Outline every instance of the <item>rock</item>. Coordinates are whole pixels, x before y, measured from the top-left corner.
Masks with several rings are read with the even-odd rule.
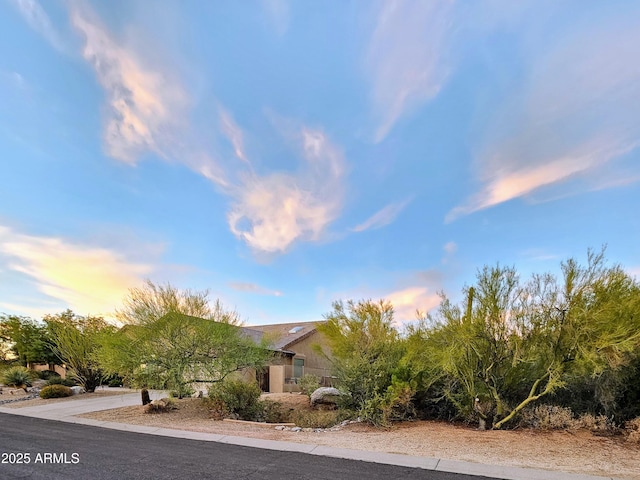
[[[338,398],[343,395],[338,389],[331,387],[322,387],[317,389],[311,394],[310,401],[311,406],[314,407],[318,405],[337,405]]]
[[[72,394],[72,395],[76,395],[85,393],[85,389],[83,387],[79,386],[72,386],[74,387],[70,387]]]
[[[203,398],[203,392],[204,391],[200,390],[191,395],[192,398]]]
[[[283,425],[280,425],[275,427],[275,430],[279,430],[282,431],[286,430],[287,427]]]
[[[294,432],[298,432],[302,431],[302,428],[297,426],[290,429],[292,430],[290,431]]]

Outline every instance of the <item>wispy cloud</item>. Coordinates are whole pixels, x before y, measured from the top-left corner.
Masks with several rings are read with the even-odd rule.
[[[398,326],[405,322],[416,320],[418,316],[422,317],[431,310],[437,307],[441,300],[438,294],[426,287],[420,286],[412,286],[406,288],[388,293],[384,298],[392,303],[394,309],[396,325]]]
[[[288,29],[290,20],[290,9],[288,0],[262,0],[262,4],[278,35],[283,36]]]
[[[443,247],[444,252],[448,255],[452,255],[456,252],[458,247],[456,243],[452,241],[446,243]]]
[[[370,43],[367,59],[367,67],[372,77],[372,98],[375,112],[379,122],[375,135],[375,142],[382,141],[400,118],[437,95],[449,74],[448,48],[446,44],[451,28],[451,15],[453,0],[435,0],[426,2],[397,0],[383,2]]]
[[[477,168],[481,189],[464,203],[451,211],[446,218],[449,220],[520,197],[529,197],[532,193],[577,180],[585,183],[577,191],[591,190],[604,170],[613,168],[614,162],[640,145],[640,125],[637,116],[640,106],[640,71],[636,67],[640,34],[637,26],[618,21],[580,32],[550,53],[536,53],[531,61],[532,68],[523,91],[516,92],[495,115],[494,131],[501,134],[489,135],[478,159]]]
[[[342,180],[344,169],[344,157],[342,152],[322,131],[303,128],[298,137],[305,165],[298,174],[279,172],[261,176],[254,174],[247,175],[234,194],[235,201],[228,216],[228,220],[231,231],[255,250],[270,253],[285,252],[296,240],[317,240],[325,228],[337,215],[341,206]]]
[[[233,147],[235,156],[240,160],[248,164],[249,162],[244,152],[243,132],[231,116],[229,112],[221,108],[219,115],[220,126],[221,130]]]
[[[231,231],[256,251],[271,253],[285,252],[297,240],[317,240],[330,222],[338,215],[342,201],[344,163],[343,152],[319,129],[300,127],[296,135],[297,149],[303,161],[302,167],[294,173],[281,171],[262,173],[255,173],[245,148],[246,134],[229,111],[220,106],[217,110],[217,130],[207,133],[210,138],[200,138],[189,121],[192,100],[170,64],[149,64],[147,59],[115,36],[104,26],[86,3],[69,3],[71,25],[84,36],[82,56],[93,68],[106,97],[104,136],[105,151],[110,157],[134,165],[146,154],[151,153],[167,161],[179,162],[217,185],[219,192],[233,199],[228,218]],[[274,8],[284,15],[286,3],[276,3]],[[232,154],[228,154],[222,146],[226,142],[230,143]]]
[[[10,0],[22,15],[30,26],[47,40],[49,44],[62,53],[66,53],[68,49],[57,30],[53,26],[49,17],[37,0]]]
[[[153,152],[164,158],[169,156],[170,145],[177,140],[175,133],[179,123],[183,119],[187,103],[187,97],[182,87],[178,82],[172,81],[168,73],[145,68],[133,52],[119,44],[86,7],[81,8],[74,3],[70,13],[73,26],[84,36],[83,58],[93,66],[98,80],[105,91],[107,102],[104,139],[105,147],[108,155],[116,159],[134,164],[142,153]]]
[[[254,283],[244,282],[230,282],[229,286],[235,290],[243,292],[247,292],[252,293],[263,295],[267,295],[279,297],[283,295],[281,291],[268,289]]]
[[[129,287],[139,284],[152,270],[152,265],[129,261],[125,256],[115,251],[105,248],[74,243],[62,238],[26,235],[0,225],[0,258],[5,269],[26,275],[34,282],[37,290],[48,296],[62,301],[70,308],[86,314],[108,314],[122,299]]]
[[[381,228],[393,222],[402,211],[410,202],[410,200],[406,200],[401,202],[392,203],[384,207],[362,223],[352,228],[352,230],[356,232],[360,232],[371,229],[376,229]]]

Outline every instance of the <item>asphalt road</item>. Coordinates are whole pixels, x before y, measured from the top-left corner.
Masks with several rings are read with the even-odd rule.
[[[141,434],[6,414],[0,414],[0,479],[40,479],[45,480],[93,479],[97,480],[116,479],[172,479],[279,479],[283,478],[325,480],[360,479],[375,480],[412,479],[447,480],[487,480],[487,477],[481,477],[310,455],[301,453],[268,450],[218,443]]]

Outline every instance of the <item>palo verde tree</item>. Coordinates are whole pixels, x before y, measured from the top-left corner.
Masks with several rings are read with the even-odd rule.
[[[474,286],[465,289],[466,302],[456,306],[444,297],[437,315],[413,332],[411,357],[414,364],[430,365],[432,375],[440,376],[443,395],[464,415],[474,411],[481,420],[498,429],[514,418],[523,408],[564,386],[567,380],[577,375],[590,376],[623,366],[632,352],[640,346],[640,313],[638,299],[638,285],[617,265],[607,266],[603,252],[597,253],[589,251],[586,267],[571,259],[561,264],[562,276],[560,280],[551,274],[533,275],[527,283],[521,283],[514,269],[506,267],[486,267],[479,272]]]
[[[325,335],[331,348],[333,373],[337,376],[340,386],[349,395],[345,401],[345,407],[356,411],[362,418],[375,424],[384,424],[396,417],[400,418],[411,409],[411,397],[413,392],[409,384],[402,375],[400,363],[404,353],[404,345],[393,325],[393,308],[390,302],[365,300],[357,302],[350,300],[345,304],[340,301],[334,302],[332,311],[325,315],[326,323],[318,325],[318,330]]]
[[[56,315],[47,315],[44,319],[50,332],[51,344],[53,350],[61,362],[67,366],[70,376],[76,380],[88,392],[93,392],[100,384],[103,377],[103,372],[98,363],[99,337],[114,334],[115,327],[106,322],[103,318],[90,316],[86,317],[77,315],[70,310]]]
[[[243,332],[237,312],[225,310],[218,301],[211,305],[208,301],[208,292],[197,292],[177,289],[168,284],[159,287],[148,281],[144,288],[131,289],[122,309],[118,311],[118,318],[126,324],[117,334],[102,338],[101,363],[109,373],[116,373],[133,385],[154,388],[165,388],[175,391],[179,397],[189,394],[192,383],[214,383],[222,381],[232,373],[247,368],[257,368],[263,365],[271,354],[266,345],[258,344]]]

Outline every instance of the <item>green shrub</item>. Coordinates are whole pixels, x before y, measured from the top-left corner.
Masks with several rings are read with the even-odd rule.
[[[304,374],[298,382],[299,387],[300,386],[302,393],[306,395],[310,398],[313,392],[320,387],[320,377],[312,374]]]
[[[51,385],[43,387],[39,394],[41,398],[45,399],[54,398],[59,398],[68,397],[72,395],[71,388],[63,385],[53,384],[55,385]]]
[[[257,383],[253,382],[246,382],[238,380],[227,380],[210,388],[209,395],[210,399],[221,401],[232,415],[243,420],[258,420],[261,416],[263,412],[263,406],[259,399],[262,393]]]
[[[31,373],[26,367],[16,366],[18,367],[13,367],[5,371],[2,378],[2,382],[8,386],[11,386],[15,388],[21,388],[26,391],[26,387],[31,387]]]
[[[36,372],[39,379],[48,380],[54,377],[59,377],[59,376],[55,371],[51,370],[44,370]]]
[[[261,420],[262,420],[268,423],[280,423],[289,422],[289,416],[288,412],[284,411],[282,404],[278,402],[270,400],[264,400],[260,402],[262,407],[262,411]]]
[[[62,385],[68,387],[76,386],[76,382],[68,378],[62,378],[58,375],[54,376],[53,376],[46,382],[46,386],[55,385]]]

